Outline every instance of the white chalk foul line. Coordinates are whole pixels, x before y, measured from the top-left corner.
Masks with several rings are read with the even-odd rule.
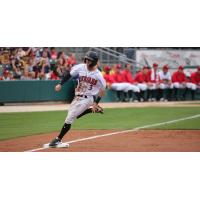
[[[120,131],[104,134],[94,136],[83,138],[78,139],[63,143],[64,144],[68,143],[69,144],[83,141],[90,140],[98,138],[110,136],[120,134],[131,132],[135,132],[142,129],[158,126],[165,125],[173,123],[182,121],[196,118],[200,117],[200,114],[196,114],[198,115],[188,116],[190,117],[181,118],[174,120],[158,123],[147,125],[128,130]],[[47,149],[49,148],[47,146],[47,148],[41,147],[43,148],[39,148],[26,151],[27,152],[33,152],[42,150]]]

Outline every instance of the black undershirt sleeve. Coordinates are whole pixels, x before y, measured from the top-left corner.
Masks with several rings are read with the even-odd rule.
[[[62,78],[60,82],[58,83],[62,85],[66,82],[71,78],[70,72],[67,72]]]

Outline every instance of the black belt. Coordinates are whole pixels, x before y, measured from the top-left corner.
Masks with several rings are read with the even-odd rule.
[[[88,96],[84,95],[75,95],[78,97],[88,98]]]

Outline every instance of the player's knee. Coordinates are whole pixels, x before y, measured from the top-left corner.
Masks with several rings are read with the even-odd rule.
[[[161,89],[165,89],[165,85],[164,84],[160,84],[159,87]]]
[[[147,85],[142,85],[141,84],[140,89],[143,91],[147,90]]]
[[[197,88],[196,84],[192,84],[191,87],[192,90],[196,90]]]
[[[134,91],[135,92],[140,92],[140,90],[137,86]]]
[[[174,88],[180,88],[180,84],[179,83],[175,83],[173,84]]]
[[[134,92],[140,92],[140,89],[136,86],[132,86],[131,90]]]
[[[66,118],[65,121],[66,124],[72,124],[74,122],[75,118]]]

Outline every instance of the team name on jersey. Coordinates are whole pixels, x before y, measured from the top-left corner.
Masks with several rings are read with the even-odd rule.
[[[97,80],[90,77],[84,76],[80,76],[79,78],[80,82],[83,81],[90,84],[95,85],[97,84]]]

